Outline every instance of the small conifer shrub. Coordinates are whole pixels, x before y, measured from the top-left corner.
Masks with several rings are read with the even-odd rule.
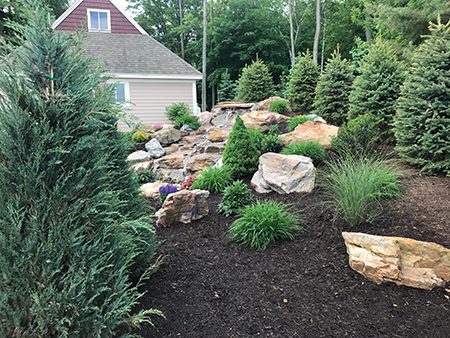
[[[242,119],[238,116],[237,116],[234,123],[232,131],[229,136],[226,146],[223,153],[223,164],[227,166],[235,177],[242,177],[246,175],[251,174],[257,171],[258,167],[260,153],[252,142],[250,135]]]
[[[264,136],[264,135],[260,129],[256,128],[251,128],[247,130],[250,136],[251,142],[255,147],[257,150],[261,150],[261,143]]]
[[[238,82],[237,93],[237,99],[246,102],[258,102],[275,95],[275,88],[272,76],[267,67],[260,58],[255,61],[253,61],[251,65],[244,68]]]
[[[233,183],[225,188],[224,193],[222,200],[218,206],[218,213],[224,213],[227,217],[236,212],[240,209],[244,207],[252,204],[252,197],[251,193],[246,184],[244,184],[242,180],[238,180]]]

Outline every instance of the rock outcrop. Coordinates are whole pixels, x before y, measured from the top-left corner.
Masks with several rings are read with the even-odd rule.
[[[180,222],[187,224],[199,219],[209,214],[209,210],[207,200],[209,196],[209,191],[199,190],[182,190],[168,195],[161,209],[157,211],[155,215],[158,217],[157,224],[164,226],[169,226],[176,222]]]
[[[434,243],[417,241],[412,239],[397,237],[376,236],[360,233],[353,233],[343,232],[342,235],[346,243],[350,267],[372,281],[378,284],[385,282],[393,282],[399,285],[404,285],[417,288],[430,290],[436,287],[444,287],[446,282],[450,281],[450,250],[440,245]]]
[[[266,193],[274,191],[280,194],[284,194],[304,192],[310,192],[314,188],[315,176],[315,171],[314,166],[310,158],[296,155],[283,155],[275,153],[265,153],[259,159],[259,165],[258,170],[254,175],[250,183],[258,193]]]
[[[159,198],[159,188],[167,185],[167,183],[162,181],[154,181],[156,182],[147,183],[143,184],[140,188],[141,193],[146,197],[151,198],[155,200]],[[180,184],[176,184],[177,189],[178,189],[182,188]]]
[[[268,130],[270,126],[269,119],[270,116],[273,115],[276,117],[278,123],[287,121],[288,117],[284,115],[279,114],[268,111],[257,110],[243,114],[241,117],[245,125],[249,129],[259,129],[263,131]]]
[[[308,121],[304,123],[297,126],[292,132],[285,134],[280,135],[279,138],[283,145],[289,145],[301,141],[317,141],[325,147],[331,147],[331,137],[337,135],[339,128],[335,126],[317,121]]]
[[[182,136],[179,130],[176,129],[175,126],[171,125],[164,125],[163,128],[152,134],[152,138],[157,139],[161,145],[161,146],[166,147],[173,143],[180,141]]]
[[[138,150],[140,151],[136,151],[128,155],[127,160],[128,164],[132,166],[133,165],[137,163],[150,161],[152,158],[150,154],[146,151]]]
[[[153,158],[159,158],[165,155],[166,153],[165,151],[157,139],[153,139],[148,142],[145,145],[146,150],[148,151]]]

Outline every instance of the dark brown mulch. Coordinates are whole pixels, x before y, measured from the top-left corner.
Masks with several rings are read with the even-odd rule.
[[[145,323],[139,332],[144,338],[171,337],[317,337],[450,337],[450,292],[444,289],[428,291],[399,286],[392,283],[378,285],[367,280],[349,267],[345,245],[341,235],[341,231],[355,231],[373,234],[400,236],[435,242],[450,249],[450,178],[423,176],[415,170],[403,180],[404,198],[387,206],[380,220],[375,223],[351,228],[342,220],[332,222],[333,214],[323,203],[328,198],[323,190],[317,189],[308,194],[280,195],[273,193],[265,195],[254,193],[255,198],[264,199],[269,198],[285,203],[293,203],[293,210],[300,211],[306,231],[291,241],[277,241],[269,245],[265,251],[257,251],[229,240],[226,233],[235,218],[217,214],[217,205],[223,196],[213,193],[208,200],[210,215],[189,225],[178,224],[165,228],[157,227],[157,239],[162,242],[156,254],[166,257],[158,272],[150,278],[140,290],[145,292],[137,309],[155,308],[161,310],[166,318],[152,317],[155,327]]]

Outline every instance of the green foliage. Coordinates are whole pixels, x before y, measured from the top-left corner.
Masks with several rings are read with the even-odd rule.
[[[270,125],[268,132],[269,136],[270,135],[278,136],[280,133],[279,126],[276,124],[272,125]]]
[[[231,179],[231,172],[227,166],[219,167],[209,167],[200,171],[199,175],[197,176],[195,181],[191,184],[191,189],[196,189],[207,190],[211,192],[222,192],[225,188]]]
[[[296,111],[304,113],[311,111],[314,98],[315,89],[317,84],[320,73],[318,67],[314,62],[311,55],[308,51],[303,57],[297,58],[294,66],[292,67],[288,90],[287,99],[293,103]]]
[[[322,160],[325,158],[325,148],[316,141],[300,141],[287,146],[282,150],[281,154],[286,155],[297,155],[309,157],[314,162]]]
[[[150,170],[141,170],[135,173],[134,172],[134,177],[138,184],[143,184],[151,182],[155,182],[155,177],[154,173]]]
[[[325,187],[329,189],[332,200],[332,204],[336,212],[335,216],[341,216],[352,226],[358,225],[364,222],[372,223],[380,214],[382,207],[381,202],[386,199],[396,197],[400,194],[398,180],[402,173],[395,167],[396,163],[383,158],[367,158],[360,156],[356,158],[345,158],[335,162],[328,163],[329,171],[326,175],[327,180]]]
[[[240,209],[244,207],[252,204],[252,195],[246,184],[239,180],[230,185],[225,188],[224,193],[222,200],[218,206],[218,213],[224,213],[227,217],[236,212]]]
[[[341,157],[353,157],[368,153],[370,146],[376,141],[378,133],[375,123],[375,119],[373,115],[369,113],[368,114],[362,115],[350,121],[346,124],[342,125],[338,132],[337,136],[332,136],[331,144],[339,154]]]
[[[248,134],[249,132],[251,142],[257,150],[260,150],[261,148],[261,143],[264,136],[264,135],[260,129],[256,128],[251,128],[249,129],[248,130]]]
[[[132,315],[131,310],[139,300],[138,283],[132,282],[131,275],[138,268],[148,268],[155,249],[154,229],[148,216],[149,211],[126,162],[126,153],[130,143],[115,129],[121,108],[111,96],[113,88],[99,89],[108,80],[97,59],[83,58],[80,35],[75,34],[68,37],[54,32],[49,26],[48,11],[38,8],[24,14],[29,25],[15,28],[23,33],[20,49],[4,46],[12,57],[2,58],[0,77],[1,98],[0,103],[0,191],[2,200],[0,206],[0,337],[112,337],[119,326],[136,326],[143,322],[149,322],[148,314],[160,312],[153,310],[143,310]]]
[[[288,104],[286,101],[282,100],[275,100],[271,102],[270,103],[269,110],[276,113],[283,114],[287,112],[287,108]]]
[[[229,231],[231,239],[242,243],[256,249],[264,250],[270,242],[279,239],[294,239],[292,232],[301,232],[305,230],[298,225],[300,219],[296,214],[292,213],[290,205],[283,205],[272,200],[261,202],[257,200],[256,204],[251,205],[237,211],[239,218],[232,224]]]
[[[380,133],[380,138],[388,143],[392,143],[394,140],[392,128],[393,118],[395,111],[395,105],[400,93],[400,87],[403,83],[405,77],[403,64],[399,62],[393,51],[386,42],[377,39],[377,42],[369,49],[369,53],[363,57],[358,70],[361,74],[355,78],[352,91],[349,98],[350,103],[348,115],[349,120],[353,119],[360,115],[371,113],[375,116],[375,124]]]
[[[223,153],[223,164],[227,166],[231,171],[233,176],[238,177],[242,177],[248,174],[251,174],[257,171],[258,167],[260,154],[253,143],[249,133],[242,119],[238,116],[237,116]]]
[[[253,61],[251,65],[244,68],[238,82],[237,93],[237,100],[241,100],[245,102],[258,102],[266,99],[276,94],[272,76],[266,66],[260,58],[255,61]]]
[[[264,136],[261,143],[261,148],[263,152],[278,152],[281,146],[281,143],[277,135],[269,134],[265,135]]]
[[[201,124],[198,120],[198,116],[191,115],[191,113],[186,113],[182,115],[177,117],[174,121],[174,122],[177,127],[177,128],[181,128],[183,125],[187,125],[191,127],[191,128],[195,130],[199,128]]]
[[[302,115],[298,116],[296,116],[289,119],[288,122],[287,129],[288,131],[292,131],[300,124],[302,124],[308,121],[314,121],[314,118],[308,117],[306,117]]]
[[[141,131],[137,131],[135,132],[134,132],[131,138],[131,140],[135,143],[140,143],[145,141],[148,140],[148,135],[144,133]]]
[[[349,104],[349,96],[354,77],[353,72],[346,59],[342,59],[339,50],[335,50],[331,57],[328,61],[324,72],[319,78],[315,92],[315,99],[313,105],[314,110],[313,113],[325,119],[328,123],[339,126],[343,124],[347,119],[347,115]]]
[[[439,19],[437,24],[430,24],[431,34],[415,53],[409,75],[404,84],[397,106],[398,111],[395,120],[395,135],[397,139],[397,149],[402,157],[407,161],[420,166],[424,172],[443,172],[450,176],[450,72],[450,32],[449,23],[442,25]]]
[[[219,102],[228,101],[233,101],[236,96],[236,81],[230,80],[230,75],[227,68],[227,70],[223,73],[222,73],[220,82],[217,90],[218,98]]]
[[[184,103],[185,102],[181,102],[179,103],[175,103],[165,108],[165,114],[170,121],[174,121],[178,118],[187,114],[190,115],[191,112],[189,107],[188,104]]]

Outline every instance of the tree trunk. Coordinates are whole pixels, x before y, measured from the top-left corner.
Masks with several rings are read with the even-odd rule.
[[[317,66],[318,63],[318,50],[320,33],[321,23],[321,19],[320,6],[321,2],[320,0],[316,0],[316,29],[314,41],[313,52],[313,60]]]
[[[324,20],[323,21],[323,25],[322,42],[322,46],[321,65],[321,73],[323,73],[324,65],[324,51],[325,45],[326,27],[326,1],[328,0],[324,0],[323,13]]]
[[[291,1],[293,0],[289,0],[288,2],[289,8],[289,14],[290,30],[291,48],[290,54],[291,58],[291,64],[294,65],[295,65],[295,53],[294,36],[293,25],[292,12],[292,8]]]
[[[184,42],[184,38],[182,33],[180,33],[181,51],[182,58],[184,61],[185,57]],[[183,22],[182,4],[182,0],[179,0],[179,10],[180,22],[180,26],[182,26]]]
[[[372,35],[371,33],[369,24],[368,19],[368,14],[365,14],[366,32],[365,30],[366,36],[366,41],[369,46],[371,45]]]
[[[202,109],[203,113],[207,109],[206,104],[206,57],[207,35],[207,0],[203,0],[203,41],[202,62]]]

